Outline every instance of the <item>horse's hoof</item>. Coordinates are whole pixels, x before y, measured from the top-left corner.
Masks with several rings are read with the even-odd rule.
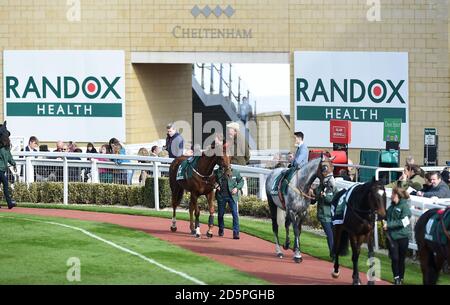
[[[177,227],[172,227],[170,228],[171,232],[176,232],[177,231]]]
[[[340,272],[337,272],[337,273],[333,271],[331,274],[333,276],[331,277],[335,279],[339,278],[340,274]]]
[[[191,235],[196,235],[196,230],[191,230]]]
[[[359,279],[357,280],[353,280],[352,286],[353,285],[361,285],[361,281]]]
[[[277,257],[281,259],[283,258],[283,253],[277,253]]]
[[[212,238],[213,236],[213,234],[209,232],[207,232],[206,235],[208,238]]]
[[[368,281],[367,285],[375,285],[375,281]]]
[[[302,262],[303,261],[302,257],[294,257],[294,259],[295,263],[299,263],[298,264]]]
[[[289,250],[290,246],[289,242],[288,244],[283,245],[283,249],[285,250]]]
[[[195,234],[196,239],[197,238],[200,238],[202,236],[199,234]]]

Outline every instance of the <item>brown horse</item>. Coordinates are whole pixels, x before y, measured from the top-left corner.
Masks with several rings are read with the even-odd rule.
[[[204,195],[208,202],[210,216],[209,216],[207,237],[211,238],[213,235],[212,230],[214,222],[214,209],[213,200],[216,181],[214,174],[214,168],[217,164],[224,169],[225,174],[229,177],[231,176],[231,171],[230,158],[227,154],[227,149],[226,145],[212,145],[207,151],[202,154],[198,160],[197,167],[192,169],[193,173],[192,178],[181,180],[176,180],[178,169],[181,163],[189,157],[183,156],[175,159],[171,164],[169,171],[172,200],[173,214],[171,230],[173,232],[177,231],[176,220],[176,209],[180,203],[185,190],[190,192],[190,202],[189,206],[190,220],[190,226],[191,234],[195,234],[198,239],[201,235],[199,222],[200,210],[197,201],[198,197]],[[193,216],[195,210],[195,227]]]
[[[343,222],[334,222],[333,228],[334,238],[333,255],[334,253],[334,269],[332,273],[332,278],[338,278],[340,273],[339,270],[339,255],[346,255],[348,251],[348,243],[350,239],[352,251],[353,273],[353,285],[358,285],[362,283],[359,278],[358,261],[360,253],[360,248],[363,242],[367,242],[369,253],[370,270],[372,270],[374,262],[374,248],[373,231],[376,227],[375,217],[377,213],[379,221],[386,217],[386,193],[383,185],[377,181],[373,181],[353,186],[353,190],[349,194],[344,190],[335,195],[332,205],[336,206],[338,201],[341,196],[347,196],[347,210]],[[369,277],[368,285],[372,285],[376,282]]]
[[[420,216],[415,226],[415,235],[423,278],[423,285],[435,285],[439,277],[439,274],[443,266],[446,259],[450,260],[450,227],[444,225],[443,217],[450,217],[450,212],[442,213],[438,225],[442,226],[443,233],[447,239],[447,245],[440,245],[425,238],[428,223],[431,217],[443,211],[442,209],[431,209]]]

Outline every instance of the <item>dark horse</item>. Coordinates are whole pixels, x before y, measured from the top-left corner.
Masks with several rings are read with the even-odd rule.
[[[286,211],[285,225],[286,231],[286,241],[284,247],[285,251],[289,249],[290,242],[289,237],[289,228],[292,222],[295,237],[294,244],[294,261],[299,264],[302,260],[299,241],[302,223],[306,217],[308,207],[312,198],[308,194],[312,184],[316,178],[320,178],[321,184],[326,179],[332,179],[333,168],[332,160],[322,155],[322,158],[315,159],[309,162],[297,171],[295,175],[290,182],[288,188],[287,195],[283,196],[285,204],[281,202],[280,198],[271,194],[270,191],[277,180],[278,175],[282,173],[282,168],[276,169],[269,174],[266,181],[266,190],[272,221],[272,227],[275,239],[276,247],[276,255],[282,259],[283,255],[279,245],[277,215],[278,217],[278,209]]]
[[[443,209],[430,209],[420,216],[415,226],[415,235],[423,278],[423,285],[436,285],[440,271],[446,259],[450,260],[450,226],[445,226],[441,217],[437,225],[442,226],[443,233],[447,239],[447,245],[440,245],[425,238],[428,223],[431,218]],[[447,212],[448,217],[450,217],[450,212]]]
[[[195,234],[197,238],[201,236],[199,221],[200,209],[197,203],[198,197],[202,195],[206,196],[210,213],[208,225],[209,229],[206,236],[210,238],[213,236],[212,231],[214,220],[214,208],[213,201],[215,185],[216,182],[213,171],[215,166],[218,165],[224,169],[225,174],[229,177],[231,176],[231,171],[230,158],[227,154],[227,150],[226,145],[213,145],[207,151],[200,156],[197,167],[193,169],[193,175],[190,179],[186,179],[177,181],[176,178],[178,169],[181,163],[189,157],[185,156],[177,158],[171,163],[169,171],[172,200],[173,214],[171,230],[173,232],[177,231],[176,220],[176,208],[180,203],[185,190],[190,192],[190,202],[189,206],[190,220],[190,226],[191,234]],[[195,210],[195,227],[194,225],[193,214]]]
[[[350,239],[352,251],[353,273],[353,284],[356,285],[362,284],[359,278],[358,261],[360,253],[360,248],[363,242],[367,243],[369,252],[368,255],[372,270],[374,262],[374,248],[373,231],[376,227],[376,213],[379,220],[385,218],[386,214],[386,194],[384,186],[379,181],[373,181],[353,186],[353,190],[349,197],[345,190],[340,191],[333,199],[332,205],[336,206],[341,196],[346,196],[348,200],[346,213],[342,223],[338,223],[334,222],[333,228],[334,238],[334,245],[333,249],[334,259],[334,269],[332,273],[332,278],[338,278],[340,273],[339,270],[339,255],[346,255],[348,251],[348,243]],[[369,277],[368,285],[372,285],[376,282]]]

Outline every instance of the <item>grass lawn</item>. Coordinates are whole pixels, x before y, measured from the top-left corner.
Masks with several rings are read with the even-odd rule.
[[[140,284],[192,285],[194,282],[177,274],[172,273],[131,254],[122,251],[73,229],[29,220],[50,221],[77,227],[84,229],[102,238],[145,256],[179,272],[183,272],[196,279],[208,284],[268,284],[264,281],[207,258],[198,255],[192,252],[153,237],[146,233],[109,224],[58,218],[16,214],[0,215],[0,230],[2,234],[0,241],[0,284]],[[80,282],[68,282],[66,275],[72,265],[67,266],[68,258],[77,257],[80,261]]]
[[[173,213],[167,211],[158,211],[147,209],[90,206],[78,205],[70,205],[24,204],[20,204],[21,207],[67,209],[89,211],[148,216],[171,218]],[[321,259],[330,261],[329,257],[329,253],[325,238],[309,232],[303,232],[301,236],[301,248],[302,252]],[[273,242],[273,235],[270,222],[260,220],[241,217],[240,222],[241,231],[268,241]],[[405,284],[422,284],[422,276],[419,265],[411,263],[407,263],[405,275]],[[392,282],[391,264],[390,260],[387,256],[380,254],[375,255],[381,262],[381,278],[388,281]],[[362,248],[359,264],[360,271],[364,272],[368,270],[367,261],[367,250]],[[340,265],[351,268],[352,264],[350,255],[345,257],[340,258]],[[439,284],[450,284],[450,276],[441,274]],[[177,220],[189,220],[189,215],[180,211],[177,215]],[[225,227],[232,229],[232,222],[231,218],[225,218]],[[202,211],[201,222],[208,223],[208,215]],[[284,228],[280,228],[279,233],[282,242],[284,242],[285,233]],[[289,258],[293,252],[285,252]],[[332,265],[330,262],[330,273],[332,269]],[[170,223],[168,220],[168,232]]]

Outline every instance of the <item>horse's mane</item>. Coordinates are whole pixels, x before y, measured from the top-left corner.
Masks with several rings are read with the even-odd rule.
[[[349,199],[349,203],[359,202],[365,199],[365,198],[371,191],[374,185],[380,185],[380,182],[374,180],[372,181],[357,185],[354,189]]]

